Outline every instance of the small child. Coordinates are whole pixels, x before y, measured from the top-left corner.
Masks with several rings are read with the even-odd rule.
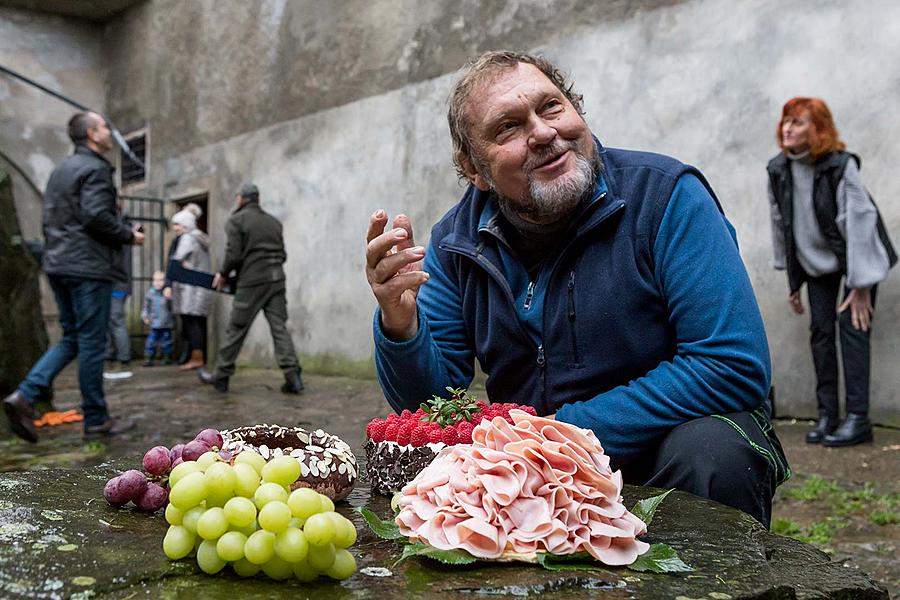
[[[166,365],[172,364],[172,355],[173,351],[172,336],[173,320],[171,299],[165,297],[163,290],[165,283],[165,273],[161,271],[155,271],[152,278],[152,286],[146,293],[141,313],[142,322],[152,327],[145,344],[143,366],[148,367],[152,366],[157,347],[161,347],[162,355]]]

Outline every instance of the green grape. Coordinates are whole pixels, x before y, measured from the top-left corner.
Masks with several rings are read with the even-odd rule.
[[[291,563],[297,562],[305,559],[307,555],[309,547],[303,532],[293,527],[289,527],[277,535],[274,548],[276,555]]]
[[[228,522],[225,516],[223,508],[213,507],[206,510],[197,522],[197,533],[206,540],[214,540],[218,538],[226,532],[228,528]]]
[[[208,574],[215,574],[222,570],[226,564],[226,561],[222,560],[219,556],[216,549],[216,542],[211,540],[204,540],[200,545],[197,551],[197,562],[201,570]]]
[[[181,559],[189,555],[194,548],[195,536],[183,526],[177,525],[173,525],[169,527],[163,541],[163,550],[167,557],[173,560]]]
[[[333,520],[323,513],[319,513],[309,517],[306,522],[303,529],[306,538],[309,543],[313,545],[323,545],[328,544],[335,538],[335,526]]]
[[[271,559],[274,555],[275,534],[264,530],[259,530],[250,535],[247,540],[244,547],[245,558],[252,563],[261,565]]]
[[[236,561],[244,558],[244,546],[247,540],[247,536],[237,531],[230,531],[223,534],[216,543],[216,549],[219,556],[222,560],[230,562]]]
[[[227,501],[224,506],[224,513],[229,523],[234,526],[241,527],[245,527],[252,524],[257,514],[257,510],[255,504],[247,498],[241,497],[234,497]]]
[[[336,580],[343,580],[348,578],[353,575],[356,570],[356,562],[353,556],[345,549],[337,549],[334,560],[330,568],[324,572],[329,577]]]
[[[239,452],[235,458],[235,464],[247,464],[253,468],[257,473],[261,473],[262,470],[266,463],[266,460],[260,455],[254,452],[249,451]]]
[[[291,516],[291,511],[286,503],[278,501],[270,501],[263,506],[259,511],[257,519],[260,526],[264,529],[277,534],[285,530],[288,526]]]
[[[316,579],[318,575],[318,572],[310,566],[306,560],[293,563],[293,571],[296,578],[302,582],[310,582]]]
[[[169,503],[166,507],[165,514],[166,521],[171,525],[181,525],[185,513],[173,505],[174,504]]]
[[[205,472],[208,468],[218,460],[217,452],[207,451],[197,458],[196,462],[198,466],[201,470]]]
[[[328,543],[324,545],[310,545],[308,550],[307,559],[308,564],[317,571],[324,574],[333,564],[336,556],[336,549],[332,543]]]
[[[310,488],[299,488],[290,493],[288,500],[288,504],[294,516],[305,520],[314,514],[321,512],[322,503],[319,498],[319,494]]]
[[[205,508],[201,506],[197,506],[185,512],[182,521],[182,525],[190,532],[195,534],[197,531],[197,523],[205,511]]]
[[[306,521],[306,518],[292,517],[289,523],[289,527],[294,527],[300,529],[302,529]]]
[[[262,467],[261,476],[264,481],[277,483],[284,486],[288,486],[295,482],[300,477],[301,471],[300,463],[294,458],[290,456],[281,456],[273,459]]]
[[[331,519],[335,526],[335,536],[333,542],[337,548],[348,548],[355,543],[357,536],[357,532],[353,523],[343,516],[336,512],[323,513]]]
[[[230,531],[236,531],[241,533],[248,537],[260,529],[254,520],[250,525],[242,527],[232,526],[228,527]]]
[[[251,577],[257,574],[261,570],[261,566],[250,562],[245,558],[241,558],[240,560],[234,561],[231,565],[236,574],[242,577]]]
[[[205,472],[207,479],[210,493],[222,496],[233,494],[237,478],[233,468],[229,464],[222,462],[217,462],[210,465]]]
[[[210,492],[207,496],[205,503],[208,508],[215,507],[224,507],[228,500],[234,497],[232,493],[221,495]]]
[[[181,463],[172,469],[172,470],[169,474],[169,484],[171,490],[182,478],[188,474],[202,471],[195,461],[187,461]]]
[[[273,556],[269,561],[265,562],[262,566],[262,571],[271,578],[277,580],[282,580],[287,579],[293,576],[293,569],[291,564],[277,556]]]
[[[236,495],[248,498],[252,498],[260,483],[260,475],[251,465],[244,463],[236,463],[232,468],[235,474],[236,478],[234,486],[234,492]]]
[[[169,501],[181,510],[185,511],[200,504],[206,497],[208,492],[206,478],[205,474],[198,472],[194,472],[186,475],[173,486],[170,493]]]
[[[334,502],[328,497],[322,494],[319,494],[320,504],[321,502],[321,507],[320,512],[331,512],[335,510]]]
[[[258,509],[262,509],[267,502],[274,501],[286,502],[288,498],[288,491],[282,486],[273,482],[268,482],[260,485],[257,489],[254,495],[254,501]]]

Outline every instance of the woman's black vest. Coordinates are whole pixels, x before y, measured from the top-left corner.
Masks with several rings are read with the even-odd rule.
[[[848,161],[854,158],[859,168],[861,161],[856,154],[840,151],[827,154],[814,161],[813,204],[816,220],[829,247],[838,259],[841,273],[846,273],[846,243],[837,225],[837,190]],[[773,194],[782,218],[782,224],[785,243],[786,267],[791,292],[797,292],[809,276],[798,262],[793,231],[793,184],[789,160],[782,151],[768,163],[767,169]],[[886,249],[891,267],[897,262],[897,256],[887,234],[881,215],[878,212],[877,221],[878,235]],[[875,204],[870,194],[869,199]]]

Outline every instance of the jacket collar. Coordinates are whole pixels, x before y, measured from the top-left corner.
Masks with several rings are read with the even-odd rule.
[[[76,145],[73,154],[94,157],[102,161],[111,167],[112,167],[111,163],[102,155],[95,152],[91,149],[85,145],[80,144]]]
[[[235,209],[232,214],[236,214],[244,210],[255,210],[260,211],[262,210],[257,199],[254,201],[250,201],[243,205]]]

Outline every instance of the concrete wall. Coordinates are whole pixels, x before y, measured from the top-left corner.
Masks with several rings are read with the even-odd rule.
[[[10,8],[0,7],[0,64],[91,107],[103,110],[105,97],[101,44],[103,32],[102,27],[77,20]],[[72,150],[66,131],[66,124],[75,109],[5,74],[0,74],[0,165],[10,174],[19,222],[23,237],[31,239],[41,238],[41,195],[54,165]],[[57,334],[55,327],[56,309],[46,279],[42,277],[42,305],[52,336]]]
[[[107,25],[105,53],[109,58],[108,112],[124,131],[149,125],[153,153],[146,192],[171,198],[208,191],[215,262],[222,258],[222,232],[235,187],[245,178],[259,183],[266,208],[284,221],[288,242],[289,307],[295,340],[307,366],[366,369],[371,357],[371,316],[374,304],[362,273],[364,236],[368,217],[377,207],[410,213],[423,242],[431,225],[462,194],[450,163],[444,104],[456,68],[472,53],[495,47],[538,50],[568,69],[585,98],[589,124],[605,144],[670,153],[701,168],[714,186],[736,228],[769,333],[781,414],[810,415],[814,412],[814,383],[808,343],[808,317],[794,317],[787,308],[785,276],[769,269],[771,241],[765,192],[765,163],[777,150],[772,136],[782,103],[794,95],[819,95],[829,101],[845,140],[864,160],[863,177],[881,207],[889,228],[900,238],[900,208],[895,202],[900,186],[889,168],[900,160],[900,119],[889,109],[900,102],[900,4],[887,0],[776,0],[660,2],[506,2],[444,1],[300,2],[217,0],[153,0],[130,10]],[[900,373],[891,368],[900,355],[896,272],[880,289],[873,341],[872,409],[879,420],[900,422],[894,391],[900,384]],[[271,363],[271,341],[261,319],[251,332],[241,360]],[[221,331],[229,301],[220,301],[215,324]]]

